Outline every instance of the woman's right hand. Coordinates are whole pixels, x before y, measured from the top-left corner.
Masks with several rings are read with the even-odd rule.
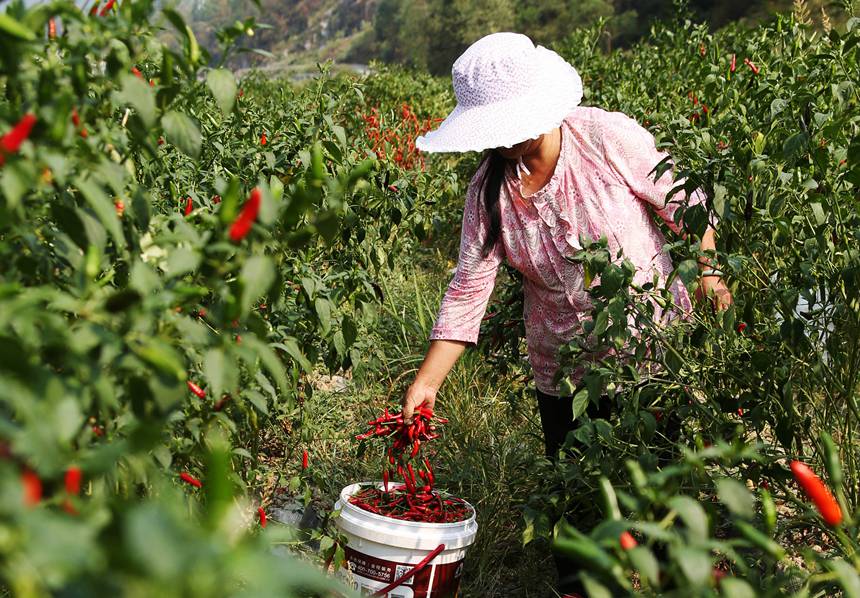
[[[416,380],[407,390],[402,401],[402,412],[405,424],[411,424],[414,412],[418,407],[423,406],[432,410],[434,408],[437,389],[425,383]]]

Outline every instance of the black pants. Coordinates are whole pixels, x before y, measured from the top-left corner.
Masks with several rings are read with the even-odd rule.
[[[549,395],[536,389],[538,405],[545,442],[546,455],[552,462],[556,460],[558,451],[563,443],[568,432],[575,429],[572,410],[572,396],[560,397]],[[600,401],[596,404],[589,402],[585,413],[591,419],[601,418],[609,420],[614,412],[613,402],[606,397],[602,397]]]
[[[568,433],[576,428],[572,412],[572,396],[560,397],[549,395],[537,390],[537,399],[541,422],[544,435],[546,455],[550,460],[556,461],[561,447]],[[562,594],[567,593],[578,593],[584,596],[586,591],[576,575],[580,569],[579,563],[563,555],[553,552],[553,556],[557,570],[559,579],[558,591]],[[586,409],[586,415],[591,419],[601,418],[609,420],[614,412],[614,402],[603,396],[597,404],[590,402]],[[574,446],[579,445],[578,441],[574,441]]]

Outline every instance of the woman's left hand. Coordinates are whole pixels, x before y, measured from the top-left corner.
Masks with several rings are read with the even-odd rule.
[[[729,307],[734,302],[730,291],[726,285],[720,277],[712,276],[703,276],[700,282],[700,293],[705,296],[711,298],[718,312]]]

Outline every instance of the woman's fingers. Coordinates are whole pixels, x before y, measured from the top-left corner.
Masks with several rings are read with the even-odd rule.
[[[422,405],[432,410],[435,404],[435,392],[425,387],[419,387],[411,386],[405,394],[402,404],[402,411],[405,423],[410,425],[415,410]]]

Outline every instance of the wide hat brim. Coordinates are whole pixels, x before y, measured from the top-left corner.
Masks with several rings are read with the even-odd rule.
[[[582,86],[581,79],[576,69],[555,52],[538,45],[536,49],[538,76],[530,92],[511,99],[489,104],[465,108],[459,104],[442,122],[437,129],[417,138],[415,144],[420,151],[431,153],[481,151],[491,148],[510,147],[528,139],[534,139],[560,125],[564,119],[582,100]]]

